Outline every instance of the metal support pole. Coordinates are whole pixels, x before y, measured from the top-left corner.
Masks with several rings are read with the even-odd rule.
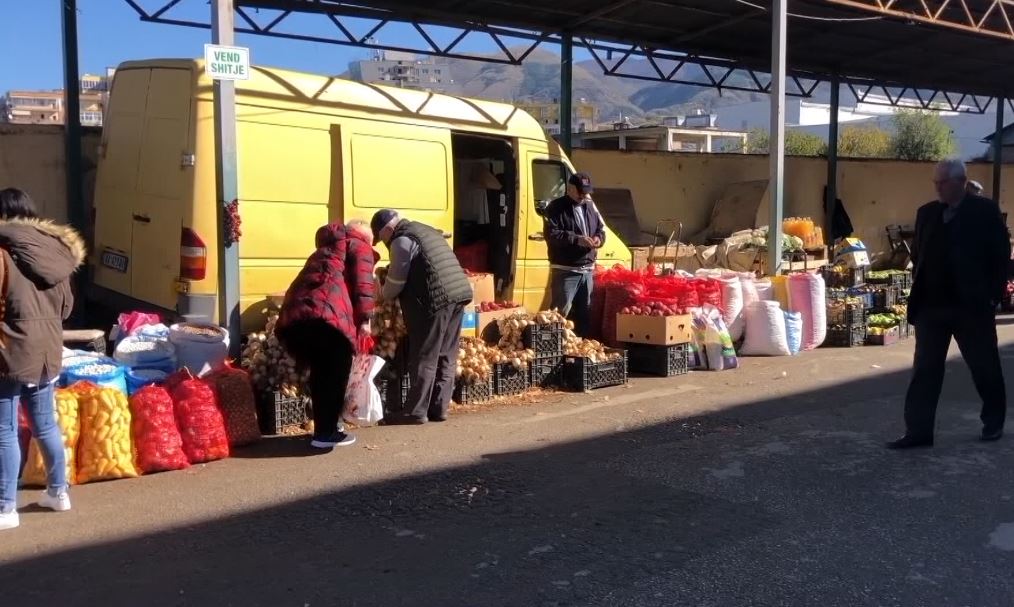
[[[73,226],[84,233],[87,229],[86,220],[87,214],[84,208],[82,165],[80,108],[80,92],[76,0],[62,0],[62,26],[64,59],[65,123],[66,200],[68,219]]]
[[[241,336],[239,302],[240,288],[239,263],[239,243],[228,244],[225,227],[229,204],[238,198],[236,138],[235,82],[226,80],[215,80],[213,90],[216,160],[216,180],[218,231],[218,269],[219,323],[229,331],[231,355],[238,356]],[[234,46],[234,0],[213,0],[212,5],[212,43],[218,45]]]
[[[785,150],[784,141],[785,119],[784,103],[785,99],[786,64],[787,0],[773,0],[772,11],[772,62],[771,71],[769,161],[770,165],[769,184],[768,188],[770,204],[767,271],[769,275],[777,275],[781,266],[782,254],[781,246],[784,187]]]
[[[998,96],[996,99],[996,127],[992,143],[993,160],[992,175],[992,198],[995,203],[999,205],[1002,179],[1003,153],[1003,144],[1004,112],[1006,100]]]
[[[560,142],[566,153],[570,154],[572,147],[572,138],[573,126],[572,122],[573,106],[572,100],[573,84],[573,37],[568,33],[561,36],[561,73],[559,113],[560,133]]]
[[[839,132],[840,84],[839,76],[835,73],[831,80],[830,108],[827,161],[827,178],[825,192],[825,232],[826,238],[830,238],[832,234],[832,224],[837,204],[837,187],[838,183],[837,176]],[[834,244],[830,242],[826,244]]]

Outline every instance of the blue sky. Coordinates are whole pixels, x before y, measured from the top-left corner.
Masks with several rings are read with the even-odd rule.
[[[160,57],[197,57],[203,55],[203,45],[210,40],[210,30],[141,22],[138,15],[124,0],[78,0],[78,17],[80,65],[82,72],[99,73],[126,60]],[[3,0],[3,22],[13,24],[0,39],[0,57],[5,58],[0,68],[0,93],[13,88],[35,89],[62,88],[62,49],[60,0]],[[345,71],[349,62],[368,57],[369,50],[356,47],[239,35],[237,43],[250,47],[253,63],[338,75]],[[300,15],[287,22],[289,31],[330,37],[337,30],[325,18],[315,16]],[[381,43],[415,45],[420,38],[408,25],[395,24],[387,26],[376,35]],[[183,0],[166,17],[207,19],[210,9],[206,0]],[[459,48],[471,52],[490,52],[495,48],[486,36],[470,35]],[[351,20],[349,26],[354,35],[364,35],[375,23],[363,20]],[[428,31],[441,43],[448,43],[456,33],[442,28],[433,28]],[[142,7],[153,10],[165,4],[165,0],[137,0]],[[266,12],[256,16],[259,23],[268,23],[276,14]]]

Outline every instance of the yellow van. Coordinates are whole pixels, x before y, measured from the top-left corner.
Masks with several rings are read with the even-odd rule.
[[[548,305],[548,264],[538,205],[562,194],[573,168],[565,154],[530,115],[512,106],[266,68],[254,68],[251,79],[237,84],[237,136],[239,193],[241,306],[246,330],[257,323],[266,297],[285,290],[312,250],[316,228],[330,221],[368,220],[377,209],[389,207],[444,231],[457,250],[485,249],[495,274],[497,298],[540,310]],[[200,60],[153,60],[124,63],[115,72],[100,149],[95,198],[95,246],[93,298],[117,309],[153,309],[170,313],[217,318],[217,225],[212,86]],[[605,264],[630,261],[630,252],[611,231],[599,259]]]

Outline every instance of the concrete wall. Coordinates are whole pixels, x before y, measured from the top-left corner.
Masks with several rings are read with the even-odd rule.
[[[35,201],[42,215],[61,222],[68,221],[65,175],[64,130],[62,126],[44,126],[0,124],[0,188],[17,187],[26,191]],[[94,190],[94,178],[100,134],[99,130],[85,129],[82,142],[85,208],[90,209]]]
[[[684,234],[694,234],[707,226],[714,203],[728,183],[768,178],[768,156],[733,154],[683,154],[679,153],[588,150],[578,149],[571,155],[577,167],[591,175],[596,186],[630,189],[642,230],[652,230],[659,219],[676,218],[684,223]],[[922,204],[935,198],[932,182],[934,163],[873,160],[840,160],[838,166],[839,196],[851,218],[857,234],[873,252],[887,249],[886,224],[914,224],[916,210]],[[823,222],[822,192],[826,179],[826,161],[820,158],[790,157],[786,164],[785,216],[808,216]],[[979,180],[989,193],[992,182],[990,164],[969,164],[970,178]],[[1008,199],[1014,189],[1014,166],[1004,168],[1002,199]],[[1009,202],[1000,205],[1006,213],[1010,206]]]

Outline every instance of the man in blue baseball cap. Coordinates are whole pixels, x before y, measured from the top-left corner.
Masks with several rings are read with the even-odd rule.
[[[604,222],[591,197],[594,190],[589,176],[585,173],[576,173],[569,178],[566,195],[551,202],[544,213],[544,231],[551,271],[552,306],[575,323],[575,333],[581,336],[588,336],[590,328],[591,295],[593,288],[593,276],[598,250],[605,242]]]
[[[395,210],[382,209],[373,216],[371,223],[375,244],[383,242],[390,252],[390,264],[381,294],[383,300],[399,299],[408,331],[408,366],[410,377],[409,394],[403,410],[386,415],[385,425],[411,425],[446,419],[454,384],[464,308],[473,295],[470,283],[442,232],[427,225],[401,218]]]

